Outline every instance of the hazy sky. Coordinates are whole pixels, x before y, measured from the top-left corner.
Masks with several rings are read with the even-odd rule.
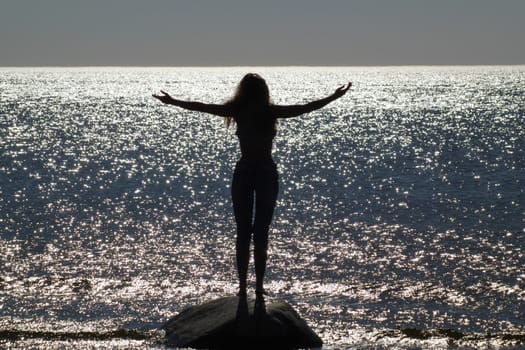
[[[205,65],[209,66],[232,65],[384,65],[439,64],[525,64],[525,0],[250,0],[4,0],[0,0],[0,66],[50,65],[57,66],[109,65],[170,66]]]

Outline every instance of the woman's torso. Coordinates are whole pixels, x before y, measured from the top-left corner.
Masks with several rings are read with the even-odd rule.
[[[276,134],[276,120],[272,113],[271,108],[269,107],[253,109],[247,108],[239,110],[234,117],[237,127],[236,135],[238,136],[241,150],[241,159],[250,160],[272,160],[271,155],[273,140]]]

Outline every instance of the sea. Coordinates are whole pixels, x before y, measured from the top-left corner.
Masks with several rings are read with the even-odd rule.
[[[525,66],[405,66],[396,67],[76,67],[0,68],[0,349],[166,349],[161,325],[186,307],[236,293],[235,227],[230,196],[233,169],[240,153],[234,127],[227,128],[222,118],[164,105],[150,95],[163,90],[180,99],[222,104],[233,95],[238,82],[248,72],[258,73],[267,81],[274,104],[301,104],[330,95],[339,86],[351,81],[354,85],[344,97],[313,113],[280,121],[272,152],[280,174],[279,196],[270,233],[269,259],[265,286],[269,294],[289,302],[323,340],[326,349],[525,349]],[[254,277],[250,268],[249,287],[253,293]]]

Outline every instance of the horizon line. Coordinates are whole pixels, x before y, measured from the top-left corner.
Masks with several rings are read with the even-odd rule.
[[[372,67],[482,67],[511,66],[525,66],[525,63],[517,64],[511,64],[403,64],[381,65],[19,65],[0,65],[0,68],[249,68],[253,67],[260,68],[349,68]]]

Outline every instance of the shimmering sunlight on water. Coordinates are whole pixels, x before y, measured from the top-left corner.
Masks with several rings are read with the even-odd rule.
[[[479,348],[523,346],[525,339],[525,171],[525,67],[390,67],[382,68],[44,68],[0,68],[0,347],[9,348],[24,346],[46,348],[161,348],[162,335],[156,328],[186,305],[237,292],[234,264],[234,227],[229,192],[232,170],[239,153],[233,129],[227,130],[221,119],[162,105],[150,95],[162,88],[181,98],[221,103],[231,95],[238,80],[248,71],[257,71],[268,80],[274,103],[300,103],[332,93],[337,86],[350,80],[355,83],[350,95],[312,114],[280,123],[274,154],[281,175],[279,200],[271,235],[268,290],[293,304],[330,348],[445,348],[464,345]]]

